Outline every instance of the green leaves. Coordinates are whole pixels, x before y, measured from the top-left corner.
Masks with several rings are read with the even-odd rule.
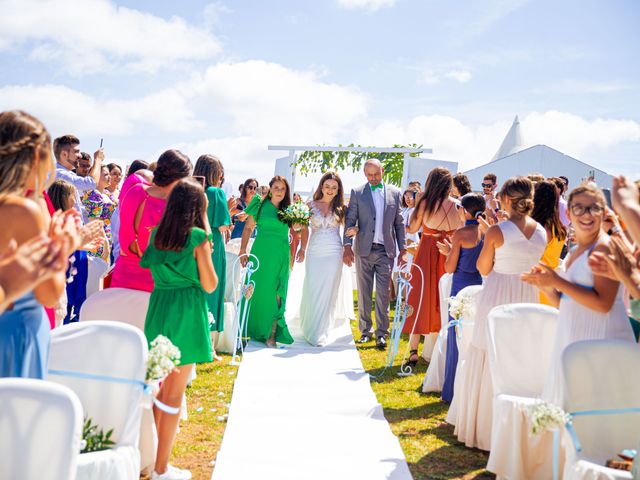
[[[334,152],[307,150],[300,155],[295,164],[302,175],[306,176],[310,173],[320,172],[323,173],[329,170],[345,170],[349,168],[355,172],[360,170],[365,162],[371,158],[377,158],[383,164],[384,170],[384,182],[400,186],[402,180],[402,176],[404,159],[404,154],[400,153],[350,152],[343,151]],[[394,143],[393,148],[422,148],[422,145],[410,144],[405,146]],[[414,157],[419,155],[416,153],[409,154]],[[354,143],[347,146],[350,147],[355,147]],[[359,148],[363,146],[358,145]]]
[[[106,450],[114,446],[115,442],[110,439],[113,433],[113,429],[111,429],[105,433],[98,425],[93,424],[91,419],[89,417],[85,417],[83,427],[83,440],[86,444],[80,453],[85,453],[97,451]]]

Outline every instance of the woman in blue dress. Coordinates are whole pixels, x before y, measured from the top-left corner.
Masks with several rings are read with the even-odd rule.
[[[66,258],[76,246],[72,240],[77,236],[73,214],[57,215],[53,218],[54,226],[50,231],[50,218],[44,215],[43,203],[38,201],[48,178],[55,177],[54,166],[51,156],[51,142],[49,134],[42,123],[31,115],[21,111],[0,112],[0,226],[0,254],[5,254],[16,245],[20,247],[35,237],[51,235],[59,247],[57,268],[40,277],[32,289],[14,301],[0,316],[0,377],[17,377],[44,378],[47,368],[50,334],[50,325],[43,306],[54,307],[60,299],[65,287]],[[29,190],[35,201],[25,196]]]
[[[480,194],[470,193],[462,196],[460,208],[464,215],[465,225],[457,230],[453,235],[451,241],[446,240],[438,245],[440,252],[446,256],[445,269],[447,273],[453,273],[452,281],[451,296],[455,296],[464,288],[471,285],[482,285],[482,278],[476,267],[476,263],[483,246],[483,241],[477,218],[485,211],[485,201]],[[447,344],[445,368],[445,377],[442,392],[442,399],[450,404],[453,398],[453,389],[458,359],[458,352],[455,326],[450,326],[447,333]],[[451,314],[448,321],[452,320]]]
[[[230,238],[232,239],[241,238],[246,223],[247,215],[244,211],[251,202],[257,191],[259,185],[257,180],[253,178],[248,178],[243,184],[240,198],[235,209],[240,213],[236,213],[233,217],[233,224],[234,226]],[[255,231],[253,235],[255,238]]]

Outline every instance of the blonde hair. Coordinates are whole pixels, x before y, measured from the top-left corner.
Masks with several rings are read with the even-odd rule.
[[[532,211],[534,206],[533,197],[533,184],[527,177],[517,176],[506,180],[500,191],[500,197],[502,198],[506,197],[510,199],[513,211],[522,215],[529,215]]]
[[[23,111],[15,110],[0,113],[0,196],[12,193],[22,195],[26,189],[26,182],[35,164],[35,159],[39,154],[40,162],[48,163],[49,174],[53,170],[51,160],[51,138],[45,127],[38,119]],[[46,185],[40,185],[37,189],[46,189]]]

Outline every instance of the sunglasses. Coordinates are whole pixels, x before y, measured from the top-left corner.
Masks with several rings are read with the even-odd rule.
[[[489,184],[483,183],[481,184],[482,188],[486,189],[490,189],[493,188],[493,184]]]
[[[251,185],[250,185],[245,188],[248,190],[256,190],[257,188],[257,186]]]
[[[577,216],[581,216],[588,212],[594,215],[599,215],[604,211],[604,207],[598,204],[593,204],[588,206],[584,206],[579,204],[573,204],[570,208],[573,215]]]

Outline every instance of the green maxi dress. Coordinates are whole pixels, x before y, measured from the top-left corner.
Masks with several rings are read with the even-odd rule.
[[[278,211],[268,197],[260,208],[262,199],[257,194],[244,211],[253,217],[257,225],[257,234],[250,253],[256,256],[259,261],[259,268],[251,277],[255,284],[254,292],[251,298],[247,329],[249,337],[255,340],[266,342],[271,335],[273,322],[277,321],[276,333],[275,338],[277,342],[287,344],[293,343],[293,339],[289,332],[284,315],[287,293],[289,274],[289,226],[278,219]]]
[[[210,330],[220,332],[224,331],[224,299],[226,287],[226,255],[223,237],[218,227],[225,225],[230,225],[230,217],[227,205],[225,193],[222,189],[215,187],[207,187],[206,192],[208,200],[208,206],[207,213],[213,236],[213,245],[212,260],[218,279],[218,284],[216,290],[207,296],[207,302],[209,309],[214,318],[214,323],[210,325]]]
[[[179,252],[157,250],[154,245],[155,231],[153,231],[147,248],[140,262],[141,267],[150,268],[154,283],[154,289],[151,293],[144,331],[149,344],[160,334],[165,336],[181,350],[180,364],[185,365],[212,361],[212,349],[209,331],[208,312],[206,293],[201,287],[197,265],[194,255],[194,248],[211,238],[201,229],[194,226],[183,250]]]

